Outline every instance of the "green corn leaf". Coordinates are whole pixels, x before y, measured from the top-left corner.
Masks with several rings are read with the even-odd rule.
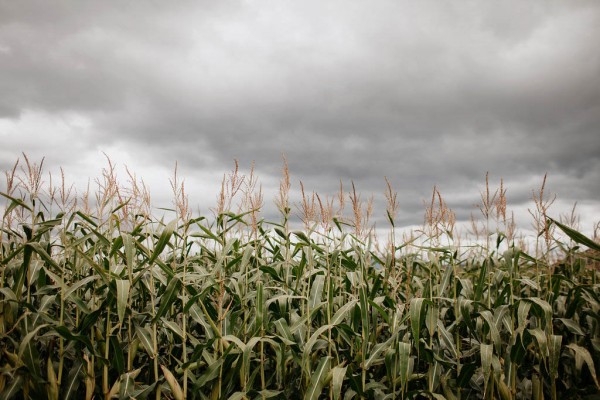
[[[399,367],[399,377],[401,384],[402,388],[404,389],[408,383],[411,374],[410,367],[410,356],[412,347],[409,343],[399,342],[398,345]]]
[[[180,281],[177,277],[172,277],[163,294],[160,301],[160,305],[156,314],[153,319],[153,323],[157,321],[165,315],[170,308],[173,302],[177,297],[180,290]]]
[[[308,245],[310,245],[310,240],[304,232],[298,231],[293,232],[293,234],[297,237],[303,242]]]
[[[472,318],[471,313],[473,306],[474,301],[461,298],[458,299],[460,312],[463,319],[469,330],[472,334],[476,332],[476,328]]]
[[[97,238],[101,245],[104,246],[108,247],[111,246],[112,242],[104,235],[98,230],[96,229],[90,229],[93,234],[94,232],[94,237]]]
[[[42,298],[36,314],[34,314],[32,321],[32,325],[33,327],[37,326],[38,321],[42,315],[47,315],[50,311],[51,306],[55,304],[56,299],[56,295],[51,296],[47,295]]]
[[[567,328],[571,333],[582,336],[586,336],[579,324],[572,320],[573,319],[563,318],[556,318],[555,320],[561,321]]]
[[[388,381],[392,382],[398,375],[397,351],[394,346],[386,349],[384,359],[385,366],[386,370],[386,374]]]
[[[518,327],[524,329],[525,329],[527,323],[527,319],[531,307],[531,303],[526,301],[520,301],[518,305],[517,314],[517,319]]]
[[[538,346],[538,348],[543,359],[546,359],[549,355],[547,339],[545,332],[538,328],[533,329],[529,329],[528,331],[534,338]]]
[[[17,198],[11,196],[5,193],[1,192],[0,191],[0,196],[2,196],[10,200],[11,200],[11,204],[6,208],[4,215],[5,217],[17,206],[18,206],[22,207],[31,212],[33,212],[33,210],[25,203],[21,200]]]
[[[551,377],[558,378],[558,369],[560,361],[561,349],[562,340],[562,336],[558,335],[550,335],[549,339],[549,357],[550,355],[549,364],[549,370]]]
[[[32,346],[31,343],[32,339],[36,336],[39,331],[44,328],[49,326],[49,324],[43,324],[36,327],[23,338],[19,345],[18,356],[19,358],[23,358],[25,355],[25,359],[36,360],[37,358],[35,350],[35,346]]]
[[[432,338],[435,334],[435,331],[437,327],[437,322],[439,321],[438,317],[439,311],[438,307],[431,305],[432,306],[428,307],[426,311],[425,324],[430,335]]]
[[[362,284],[359,288],[360,311],[362,326],[363,334],[369,333],[369,315],[370,317],[368,302],[369,298],[368,300],[366,285]]]
[[[515,281],[517,282],[521,282],[521,283],[526,285],[537,291],[541,290],[540,289],[540,288],[536,282],[528,278],[516,278]]]
[[[233,342],[243,353],[246,350],[247,346],[240,339],[233,335],[226,335],[221,338],[225,343]]]
[[[439,380],[442,369],[442,365],[438,361],[434,359],[434,361],[429,364],[429,368],[427,373],[428,377],[428,386],[432,392],[438,388],[440,379]],[[443,400],[445,397],[440,395]]]
[[[110,257],[114,257],[118,250],[120,250],[123,246],[123,240],[122,236],[120,236],[113,239],[110,246],[111,251],[110,249],[109,255]]]
[[[315,276],[312,285],[310,294],[309,305],[310,309],[315,308],[321,301],[324,283],[325,281],[325,276],[321,274]]]
[[[148,261],[149,264],[152,264],[158,257],[162,252],[168,243],[176,228],[177,220],[173,220],[164,228],[160,236],[158,241],[155,246],[154,251],[152,255]]]
[[[119,340],[116,335],[111,335],[109,340],[110,342],[112,362],[111,366],[115,368],[116,372],[120,375],[124,373],[125,369],[125,359],[123,351],[121,344]]]
[[[119,320],[122,323],[124,319],[125,313],[127,307],[130,289],[130,284],[129,280],[124,280],[119,279],[115,280],[117,292],[117,312]]]
[[[74,334],[65,326],[58,326],[53,328],[58,334],[69,341],[78,342],[84,345],[88,350],[92,354],[96,354],[95,349],[89,337],[83,334]]]
[[[332,380],[331,378],[332,391],[334,400],[341,400],[341,393],[343,384],[347,369],[347,367],[336,366],[331,370]]]
[[[262,330],[264,321],[265,313],[264,287],[262,282],[257,282],[256,301],[256,326]]]
[[[280,318],[280,319],[274,322],[274,324],[281,337],[285,339],[286,341],[294,343],[294,338],[289,327],[287,322],[284,318]]]
[[[164,318],[161,318],[161,321],[164,325],[166,327],[182,339],[184,335],[182,330],[181,327],[174,322],[168,320]]]
[[[306,343],[304,347],[304,355],[306,358],[310,357],[312,350],[312,349],[316,342],[322,334],[331,329],[335,326],[332,325],[325,325],[320,327],[314,332]]]
[[[215,336],[218,331],[217,327],[210,324],[205,318],[203,314],[204,312],[200,305],[193,303],[189,309],[189,314],[193,320],[202,326],[205,330],[207,336],[210,340]]]
[[[551,218],[548,219],[556,225],[575,242],[586,246],[593,250],[600,251],[600,245],[591,239],[577,231]]]
[[[455,343],[453,338],[444,325],[442,320],[438,318],[437,323],[437,331],[446,349],[450,350],[451,353],[455,359],[459,358]]]
[[[78,281],[68,288],[64,293],[64,298],[67,299],[74,293],[79,289],[98,279],[98,275],[91,275]]]
[[[388,325],[390,324],[390,317],[388,312],[387,312],[385,307],[384,307],[372,300],[369,300],[369,302],[370,306],[374,308]]]
[[[205,235],[204,236],[200,234],[198,234],[202,237],[208,238],[216,242],[216,243],[223,244],[223,239],[219,236],[223,236],[221,235],[217,236],[208,228],[200,224],[196,225],[203,231]]]
[[[141,372],[141,368],[121,375],[120,379],[121,383],[120,387],[119,396],[120,399],[132,398],[139,398],[137,397],[133,397],[135,386],[135,379],[139,374]]]
[[[327,356],[322,357],[317,367],[313,373],[306,393],[304,397],[305,400],[318,400],[322,391],[325,381],[329,372],[330,368],[331,357]]]
[[[242,375],[247,379],[250,372],[250,368],[251,354],[255,346],[261,341],[261,337],[252,337],[244,346],[242,361],[243,371]]]
[[[2,257],[2,259],[0,259],[0,265],[8,265],[8,264],[13,258],[17,257],[20,253],[25,251],[26,246],[24,245],[18,245],[11,253],[6,256]],[[4,232],[4,230],[0,230],[0,233]]]
[[[453,271],[452,267],[448,266],[445,269],[440,286],[439,293],[440,296],[443,296],[452,297],[452,294],[445,292],[448,288],[453,275]]]
[[[140,388],[138,389],[134,388],[130,394],[130,398],[133,399],[145,400],[153,392],[156,385],[156,381],[150,385],[142,385],[136,386]]]
[[[510,361],[517,366],[521,365],[527,354],[527,349],[528,343],[524,343],[524,338],[522,334],[515,334],[514,343],[510,348]]]
[[[487,287],[486,281],[488,268],[488,261],[486,258],[482,264],[480,270],[479,277],[476,283],[474,297],[473,301],[480,301],[482,297],[484,289]]]
[[[532,298],[523,299],[523,300],[532,302],[533,304],[538,306],[542,311],[542,312],[541,316],[538,312],[538,317],[542,318],[545,323],[547,324],[551,323],[552,313],[552,308],[548,302],[537,297],[530,297]]]
[[[581,373],[582,366],[583,362],[585,362],[595,383],[597,388],[600,389],[600,386],[596,372],[593,360],[589,352],[586,348],[580,346],[574,343],[569,343],[566,347],[572,350],[575,354],[576,363],[576,367],[579,373]]]
[[[484,344],[480,344],[480,348],[481,368],[482,368],[485,380],[484,387],[484,393],[487,392],[487,388],[490,376],[491,376],[491,372],[493,352],[493,344]]]
[[[57,270],[60,268],[57,264],[42,246],[40,243],[36,242],[30,242],[26,244],[26,246],[31,249],[41,257],[44,261]]]
[[[331,325],[334,326],[340,324],[351,310],[355,307],[358,302],[356,299],[354,299],[339,308],[331,319]]]
[[[105,284],[109,284],[109,280],[107,276],[107,272],[99,264],[94,261],[94,259],[87,254],[78,247],[76,247],[75,250],[79,256],[83,257],[89,265],[91,265],[94,270],[102,279]]]
[[[209,382],[210,382],[218,377],[220,371],[223,364],[223,360],[222,358],[210,364],[203,374],[199,376],[196,383],[199,387],[203,387]]]
[[[425,298],[413,298],[410,302],[410,311],[411,325],[414,342],[417,349],[420,338],[420,333],[422,326],[422,317],[424,313],[427,302]]]
[[[152,339],[152,335],[149,329],[145,327],[137,326],[135,326],[136,335],[139,340],[146,351],[151,358],[154,359],[156,355],[154,351],[154,347]]]
[[[122,233],[121,235],[125,250],[125,255],[127,266],[132,270],[135,266],[135,240],[130,234],[126,233]]]
[[[368,358],[365,363],[364,368],[369,369],[377,360],[383,361],[383,359],[379,358],[380,354],[389,348],[390,342],[391,344],[396,337],[390,337],[387,341],[383,343],[379,343],[375,345],[370,353]]]
[[[275,268],[268,266],[260,266],[259,268],[262,272],[267,274],[274,280],[278,282],[283,283],[283,281],[275,269]],[[240,256],[235,259],[231,262],[243,260],[243,256]],[[228,269],[230,265],[228,263]]]
[[[490,330],[492,341],[495,347],[499,349],[502,344],[500,333],[494,321],[492,313],[487,310],[483,310],[480,314],[487,324]]]

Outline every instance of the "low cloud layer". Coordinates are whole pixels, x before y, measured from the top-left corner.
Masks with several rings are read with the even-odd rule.
[[[254,160],[267,192],[275,188],[281,167],[281,154],[286,153],[295,182],[301,179],[310,190],[335,192],[340,179],[348,185],[353,180],[361,192],[383,193],[386,175],[399,192],[402,224],[419,224],[422,219],[422,202],[437,184],[461,219],[468,218],[489,170],[495,183],[504,176],[510,202],[523,208],[547,171],[550,191],[556,192],[565,206],[579,200],[588,218],[600,220],[600,58],[597,47],[600,30],[600,3],[594,1],[494,2],[383,1],[361,2],[279,1],[267,4],[248,1],[191,2],[60,2],[21,1],[0,3],[0,167],[5,170],[23,150],[34,157],[46,156],[49,167],[63,166],[79,182],[100,169],[104,151],[119,163],[129,163],[146,179],[167,178],[176,160],[195,189],[193,202],[204,208],[213,203],[219,179],[237,158],[244,167]]]

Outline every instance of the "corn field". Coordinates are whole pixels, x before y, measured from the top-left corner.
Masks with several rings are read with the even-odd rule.
[[[253,172],[245,176],[235,169],[224,178],[212,217],[192,215],[183,183],[175,174],[172,180],[174,207],[159,218],[153,215],[147,188],[131,174],[128,185],[120,184],[111,163],[97,181],[97,191],[78,194],[63,181],[48,184],[41,166],[25,159],[6,174],[0,248],[0,399],[506,399],[576,399],[598,393],[600,360],[600,292],[597,242],[550,213],[552,198],[544,194],[544,186],[533,195],[532,217],[539,234],[529,246],[520,241],[506,210],[506,189],[491,190],[487,181],[481,193],[480,219],[472,224],[479,239],[468,241],[456,231],[454,215],[436,189],[426,206],[423,229],[403,236],[396,233],[397,196],[388,183],[386,191],[389,238],[377,244],[371,226],[372,207],[352,189],[330,198],[304,192],[298,205],[289,201],[290,181],[286,165],[276,203],[281,215],[279,222],[262,219],[263,196]]]

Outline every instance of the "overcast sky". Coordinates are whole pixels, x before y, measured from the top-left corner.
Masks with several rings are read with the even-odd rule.
[[[192,203],[205,213],[214,205],[221,176],[237,158],[245,169],[255,160],[267,203],[271,203],[281,170],[281,153],[287,154],[295,189],[301,179],[307,189],[329,194],[336,190],[340,179],[348,186],[352,180],[365,196],[375,192],[379,218],[384,216],[383,195],[386,175],[398,191],[402,224],[420,224],[423,219],[423,202],[436,184],[461,219],[475,210],[487,170],[494,185],[504,178],[510,207],[526,218],[532,190],[548,172],[548,190],[557,194],[556,217],[578,201],[584,231],[600,216],[600,1],[586,1],[341,1],[58,1],[0,0],[0,169],[6,170],[23,151],[36,161],[45,156],[48,170],[63,166],[69,178],[80,185],[101,172],[104,151],[119,165],[126,164],[151,185],[155,202],[168,204],[168,179],[177,160]]]

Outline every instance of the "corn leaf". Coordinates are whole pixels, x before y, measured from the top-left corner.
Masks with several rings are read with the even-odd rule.
[[[318,400],[322,391],[325,381],[329,372],[330,368],[331,357],[326,356],[321,358],[317,367],[314,371],[311,377],[309,386],[304,397],[305,400]]]

